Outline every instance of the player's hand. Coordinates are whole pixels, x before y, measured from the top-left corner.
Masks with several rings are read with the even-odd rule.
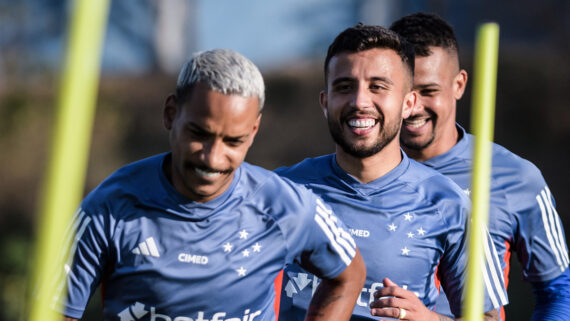
[[[417,320],[426,321],[430,320],[439,321],[440,319],[438,314],[428,309],[419,299],[415,294],[400,287],[389,279],[385,278],[383,281],[384,287],[374,293],[375,300],[370,305],[372,315],[382,317],[386,317],[404,320]]]

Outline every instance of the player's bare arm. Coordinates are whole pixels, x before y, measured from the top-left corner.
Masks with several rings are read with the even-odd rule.
[[[71,318],[67,317],[66,318],[65,316],[64,321],[78,321],[78,319]]]
[[[332,279],[323,279],[315,293],[308,308],[305,320],[349,320],[351,316],[358,296],[364,284],[366,276],[366,270],[364,262],[358,250],[350,265],[338,276]]]
[[[415,294],[400,287],[386,277],[383,281],[384,287],[374,293],[375,301],[371,303],[371,314],[375,316],[387,317],[406,320],[449,321],[453,319],[430,310],[423,304]],[[495,309],[484,313],[484,321],[499,320],[498,313]],[[461,318],[456,319],[461,321]]]

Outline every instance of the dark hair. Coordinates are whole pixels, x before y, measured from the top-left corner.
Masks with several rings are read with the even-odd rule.
[[[328,66],[330,61],[334,56],[344,52],[352,53],[364,51],[371,49],[378,48],[392,49],[400,56],[404,65],[408,67],[411,78],[413,77],[414,65],[414,53],[412,45],[396,33],[380,26],[366,25],[359,23],[357,25],[346,29],[337,36],[329,47],[324,65],[325,81],[325,87],[328,77]]]
[[[430,46],[443,48],[454,52],[458,54],[459,47],[452,27],[445,21],[438,16],[434,14],[420,12],[405,16],[396,21],[390,26],[390,30],[394,31],[403,37],[414,45],[415,55],[424,57],[428,56],[432,53],[429,49]]]

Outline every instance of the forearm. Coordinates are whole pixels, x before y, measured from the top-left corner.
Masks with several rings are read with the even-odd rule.
[[[323,320],[348,321],[352,315],[355,304],[364,284],[366,276],[366,269],[362,258],[358,250],[351,263],[340,275],[333,279],[323,279],[317,288],[309,305],[305,319],[306,321]]]
[[[347,296],[342,292],[346,292],[331,280],[323,280],[317,289],[308,308],[305,320],[349,320],[351,316],[355,302],[355,300]]]

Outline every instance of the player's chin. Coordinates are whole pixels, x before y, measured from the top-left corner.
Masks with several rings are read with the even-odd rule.
[[[209,176],[200,175],[195,172],[190,172],[190,175],[186,177],[189,183],[187,186],[196,197],[200,200],[208,200],[214,198],[219,195],[223,193],[227,187],[231,184],[231,180],[233,172],[220,172],[219,175],[207,175]]]
[[[208,201],[215,198],[223,193],[227,187],[226,184],[221,183],[217,184],[204,184],[194,185],[192,189],[193,194],[195,195],[198,201]]]

